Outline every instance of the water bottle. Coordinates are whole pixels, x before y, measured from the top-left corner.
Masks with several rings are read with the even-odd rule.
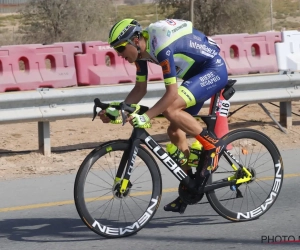
[[[192,144],[190,150],[190,155],[188,161],[188,165],[191,167],[197,167],[200,159],[201,153],[203,149],[203,147],[201,143],[197,140],[193,143]]]
[[[173,160],[177,162],[181,166],[187,163],[187,159],[184,154],[184,153],[179,150],[177,146],[171,143],[167,144],[166,145],[166,150]]]

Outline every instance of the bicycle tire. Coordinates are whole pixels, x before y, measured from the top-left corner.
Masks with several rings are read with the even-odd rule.
[[[109,181],[101,177],[106,175],[110,178],[114,178],[112,171],[105,168],[101,169],[101,165],[108,156],[114,154],[113,160],[115,161],[130,145],[128,141],[111,141],[99,146],[89,153],[82,163],[77,173],[74,186],[74,198],[77,211],[84,224],[90,229],[97,234],[107,238],[117,238],[129,236],[136,233],[144,227],[152,218],[156,212],[160,202],[162,191],[162,182],[159,168],[153,157],[143,146],[139,145],[135,163],[139,158],[146,167],[142,166],[137,170],[138,167],[133,168],[131,177],[132,185],[127,196],[122,198],[113,195],[114,187],[113,183],[110,187],[101,190],[97,190],[97,196],[100,191],[106,192],[108,189],[112,195],[108,196],[108,192],[103,196],[99,196],[94,199],[88,197],[88,192],[91,184],[98,188],[104,185],[110,185]],[[88,206],[99,206],[98,204],[94,205],[93,203],[101,203],[102,201],[108,203],[107,207],[111,205],[111,210],[114,204],[120,203],[123,209],[119,208],[119,215],[123,211],[125,220],[117,223],[120,227],[110,227],[111,223],[115,223],[112,218],[109,222],[110,215],[114,216],[114,212],[110,211],[108,219],[98,218],[89,210]],[[135,186],[134,180],[135,174],[140,175],[139,171],[144,171],[143,179],[148,172],[151,179],[150,188],[146,191],[140,190],[132,194]],[[146,204],[144,210],[140,207],[142,211],[142,215],[135,218],[133,223],[126,220],[125,215],[134,217],[139,211],[130,211],[125,213],[124,208],[127,209],[128,203],[134,206],[139,206],[138,203]],[[96,175],[95,180],[98,179],[94,184],[88,179]],[[143,198],[149,194],[149,200],[144,201]],[[135,193],[138,198],[131,196]],[[101,218],[105,212],[101,211]],[[123,208],[122,202],[127,205]],[[102,210],[106,207],[103,204]],[[137,189],[141,184],[138,184]],[[112,163],[108,162],[110,166]]]
[[[232,151],[243,152],[235,155],[235,157],[239,162],[249,164],[248,166],[244,165],[243,166],[251,170],[256,175],[256,179],[250,183],[244,183],[238,187],[239,191],[236,191],[235,198],[234,198],[234,192],[228,200],[224,198],[225,194],[230,196],[230,187],[223,188],[222,190],[218,189],[206,193],[207,199],[215,211],[224,218],[235,222],[252,220],[257,219],[269,210],[275,202],[280,192],[283,182],[283,162],[279,150],[271,139],[261,132],[251,129],[238,129],[229,133],[222,138],[226,144],[232,146]],[[226,174],[221,169],[225,169],[224,165],[227,161],[225,159],[223,165],[221,159],[225,156],[221,156],[218,169],[210,177],[209,184],[213,181],[217,173]],[[238,193],[240,191],[244,199],[246,193],[247,205],[247,209],[243,209],[246,205],[238,198],[242,198]],[[252,148],[254,159],[250,156],[248,160],[247,159],[249,152],[247,148]],[[270,192],[267,192],[262,186],[262,184],[270,185]],[[258,195],[254,193],[253,189],[259,192],[260,195],[267,198],[260,199]],[[233,210],[233,206],[239,204],[240,204],[240,210]],[[266,175],[274,173],[274,180]],[[230,204],[232,203],[232,208],[228,209],[225,205]],[[257,178],[258,172],[265,176]],[[255,202],[253,197],[259,198],[259,202]],[[241,145],[243,148],[241,151],[236,148]],[[251,211],[248,207],[252,202]],[[240,189],[244,190],[244,194]],[[258,146],[260,142],[261,147]],[[266,150],[264,151],[263,146]],[[269,152],[270,156],[267,155]]]

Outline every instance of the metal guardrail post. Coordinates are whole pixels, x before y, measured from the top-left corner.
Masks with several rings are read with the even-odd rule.
[[[46,156],[51,156],[51,152],[50,135],[50,122],[48,121],[44,122],[38,122],[38,133],[39,147],[39,151],[45,155]]]
[[[265,107],[262,103],[258,103],[258,104],[265,112],[271,119],[275,122],[282,132],[287,133],[285,129],[279,124],[281,123],[278,123],[278,122],[273,116]]]
[[[292,127],[292,102],[290,101],[288,102],[280,102],[280,121],[281,125],[285,126],[287,129],[291,129]]]

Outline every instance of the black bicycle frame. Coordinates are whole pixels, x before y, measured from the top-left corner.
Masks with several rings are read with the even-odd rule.
[[[141,144],[145,144],[148,148],[151,151],[155,154],[160,161],[162,163],[168,168],[173,175],[187,187],[195,192],[196,185],[196,181],[188,176],[182,169],[169,155],[149,134],[145,129],[138,128],[134,128],[129,140],[130,144],[129,148],[125,151],[121,159],[120,165],[116,175],[117,178],[121,179],[123,174],[123,179],[130,180],[130,178],[138,151]],[[214,134],[215,127],[217,118],[216,113],[218,110],[218,105],[220,97],[221,90],[214,95],[213,105],[212,103],[211,111],[209,115],[197,115],[193,117],[197,118],[201,118],[205,123],[207,127],[207,130]],[[235,180],[229,181],[226,179],[224,179],[219,181],[212,183],[200,188],[197,192],[202,193],[208,192],[216,189],[233,185],[237,182]],[[231,164],[233,164],[230,158],[231,154],[226,149],[223,154],[226,160]],[[234,160],[238,163],[239,167],[241,167],[238,161],[235,158]],[[126,164],[126,169],[125,174],[124,172],[124,168]]]
[[[134,128],[131,136],[129,140],[130,144],[128,148],[123,154],[116,176],[121,179],[125,167],[126,165],[126,170],[124,174],[123,179],[130,180],[130,178],[138,151],[141,144],[145,144],[148,148],[151,151],[155,154],[162,164],[164,164],[177,179],[190,189],[195,191],[196,182],[187,175],[182,169],[169,155],[148,133],[145,129]],[[199,193],[203,193],[227,186],[234,185],[236,181],[229,181],[226,179],[207,185],[198,190]]]
[[[196,185],[195,180],[191,179],[173,159],[169,155],[149,134],[145,129],[138,128],[134,128],[129,141],[130,145],[123,155],[116,176],[117,178],[121,179],[123,173],[123,179],[130,180],[130,178],[138,151],[141,144],[145,144],[149,150],[153,152],[160,161],[163,164],[167,167],[174,176],[186,186],[190,189],[194,190]],[[208,131],[214,131],[215,126],[217,117],[215,114],[219,97],[219,92],[215,96],[211,112],[212,114],[205,116],[194,116],[200,118],[206,123]],[[235,184],[235,181],[229,181],[225,179],[215,183],[209,184],[197,191],[200,193],[212,191],[212,190]],[[232,164],[231,160],[228,156],[229,152],[224,155],[228,162]],[[126,164],[126,170],[124,174],[124,167]]]

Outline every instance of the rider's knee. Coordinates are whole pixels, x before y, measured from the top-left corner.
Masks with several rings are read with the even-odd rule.
[[[163,114],[167,119],[172,120],[176,119],[177,115],[178,117],[179,112],[183,111],[186,108],[186,104],[184,100],[179,96],[174,101],[163,113]]]
[[[176,119],[177,114],[178,116],[178,111],[179,113],[182,109],[181,108],[177,108],[173,106],[171,106],[167,108],[163,113],[163,114],[167,119],[172,120]]]

